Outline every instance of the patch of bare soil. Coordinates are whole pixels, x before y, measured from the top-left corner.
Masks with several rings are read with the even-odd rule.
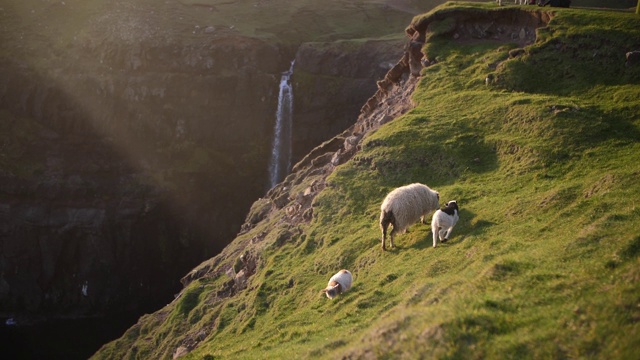
[[[444,13],[438,13],[414,23],[406,32],[416,40],[420,40],[418,34],[428,35],[431,31],[431,26],[445,20],[453,23],[450,30],[440,35],[449,37],[454,41],[461,43],[476,43],[490,41],[502,43],[515,43],[522,47],[533,44],[536,39],[536,29],[547,26],[552,17],[552,13],[544,11],[539,11],[525,7],[521,8],[513,7],[498,11],[478,11],[474,12],[464,11],[455,11]]]
[[[476,43],[490,41],[501,43],[516,43],[520,48],[534,43],[536,39],[536,28],[547,24],[538,22],[526,21],[520,22],[498,21],[491,19],[482,20],[482,18],[477,21],[469,21],[457,24],[456,28],[451,37],[456,41],[460,43],[467,43],[471,44]]]

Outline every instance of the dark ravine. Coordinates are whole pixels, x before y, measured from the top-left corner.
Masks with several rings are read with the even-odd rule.
[[[91,318],[152,311],[171,301],[180,288],[179,278],[202,261],[220,252],[239,230],[253,200],[264,195],[269,145],[276,105],[278,74],[296,57],[295,91],[303,95],[295,105],[298,116],[294,141],[297,161],[311,148],[347,128],[365,100],[376,91],[375,79],[382,77],[390,61],[402,51],[398,40],[345,43],[303,44],[295,56],[290,47],[280,47],[258,40],[228,33],[197,47],[172,43],[140,42],[134,46],[117,43],[80,43],[65,54],[54,52],[31,62],[38,54],[18,52],[17,58],[0,58],[0,277],[0,320],[51,328],[75,318]]]
[[[176,276],[204,257],[216,254],[238,229],[242,215],[252,199],[263,191],[264,170],[266,141],[258,135],[269,131],[274,105],[272,89],[280,55],[278,48],[254,43],[252,52],[224,44],[221,51],[215,51],[217,44],[211,44],[212,53],[238,57],[238,62],[257,63],[260,56],[267,72],[249,66],[238,69],[235,76],[215,74],[208,70],[206,57],[188,67],[179,63],[186,58],[178,58],[173,68],[159,66],[150,53],[160,57],[174,49],[142,48],[140,56],[149,62],[134,62],[135,55],[122,49],[113,51],[119,56],[98,56],[85,72],[82,67],[60,64],[43,74],[11,64],[3,67],[1,102],[7,131],[4,140],[7,150],[1,175],[2,283],[0,296],[3,312],[49,313],[91,315],[112,311],[130,310],[153,299],[166,298],[176,286]],[[240,184],[248,191],[236,193],[227,190]],[[193,56],[195,49],[184,49],[185,56]],[[257,104],[252,107],[238,106],[237,102]],[[231,208],[220,208],[221,204],[238,204]]]
[[[6,119],[7,162],[0,174],[3,186],[0,192],[0,225],[3,250],[0,296],[4,317],[17,313],[75,315],[93,315],[115,310],[131,310],[152,299],[166,298],[178,284],[165,279],[177,278],[198,262],[219,252],[238,230],[251,201],[260,196],[265,184],[266,168],[269,139],[259,135],[272,131],[279,65],[285,58],[278,49],[254,43],[250,47],[237,38],[234,46],[224,42],[220,51],[213,43],[211,52],[237,58],[239,63],[261,63],[264,69],[256,69],[251,65],[238,69],[235,76],[211,74],[205,54],[189,68],[160,66],[147,52],[159,56],[164,50],[156,48],[140,49],[145,62],[134,62],[135,56],[122,49],[102,53],[119,55],[98,57],[103,64],[124,67],[118,74],[78,73],[76,68],[63,67],[42,77],[33,71],[16,71],[17,64],[5,65],[0,99]],[[304,94],[296,105],[296,129],[297,159],[314,143],[319,143],[348,126],[346,121],[375,90],[375,79],[392,56],[397,58],[398,42],[371,42],[335,60],[336,48],[326,43],[327,61],[316,62],[323,49],[317,45],[304,45],[296,57],[300,74],[294,74],[294,91]],[[327,76],[342,82],[337,91],[324,91]],[[329,107],[318,115],[317,108],[326,104],[343,104]],[[97,106],[101,111],[90,113],[88,105]],[[183,50],[193,58],[194,49]],[[227,191],[239,187],[248,191]],[[125,64],[138,63],[135,69]],[[240,95],[226,99],[232,92]],[[236,204],[233,208],[218,204]]]

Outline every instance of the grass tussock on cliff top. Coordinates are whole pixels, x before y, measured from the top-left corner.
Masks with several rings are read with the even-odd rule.
[[[403,358],[633,358],[640,347],[640,235],[637,228],[640,217],[640,69],[624,65],[624,53],[640,45],[640,19],[633,14],[569,9],[556,11],[547,28],[539,29],[538,42],[525,48],[523,55],[510,59],[511,44],[481,41],[461,43],[433,37],[424,50],[437,52],[438,63],[427,68],[414,95],[417,107],[365,139],[360,153],[329,176],[328,187],[315,199],[312,223],[287,228],[274,217],[265,220],[229,246],[231,252],[257,235],[263,238],[258,269],[245,290],[228,297],[223,290],[224,269],[216,276],[193,280],[178,299],[156,314],[145,316],[119,340],[105,346],[95,358],[171,358],[180,345],[199,343],[185,358]],[[377,220],[384,195],[394,187],[418,181],[440,191],[442,203],[455,198],[461,207],[460,220],[449,242],[432,249],[430,228],[417,224],[396,239],[396,250],[381,252]],[[319,294],[331,275],[343,267],[354,273],[354,288],[332,301]],[[600,45],[595,57],[590,49],[585,55],[577,44],[583,35]],[[496,80],[485,85],[488,73]]]

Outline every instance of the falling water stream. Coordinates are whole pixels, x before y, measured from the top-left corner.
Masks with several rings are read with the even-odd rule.
[[[279,89],[278,105],[276,114],[276,118],[269,170],[270,188],[272,188],[281,181],[283,180],[290,170],[291,164],[291,149],[293,106],[293,93],[290,79],[293,72],[294,62],[292,60],[289,70],[282,73]]]

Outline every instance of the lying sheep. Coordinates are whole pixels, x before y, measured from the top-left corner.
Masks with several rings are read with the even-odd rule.
[[[381,205],[380,226],[382,233],[382,249],[386,251],[385,246],[386,235],[389,224],[393,225],[393,229],[390,233],[390,238],[391,248],[395,247],[394,242],[394,237],[396,233],[400,232],[404,233],[409,226],[415,223],[419,220],[425,224],[424,218],[427,214],[439,208],[439,193],[420,183],[415,183],[397,188],[388,194]]]
[[[432,218],[431,226],[433,235],[433,247],[436,248],[438,237],[441,242],[446,242],[451,234],[453,228],[459,219],[459,214],[458,216],[459,209],[456,200],[452,200],[447,203],[445,207],[436,211]]]
[[[343,269],[331,277],[326,288],[321,291],[326,294],[329,299],[332,299],[338,295],[347,291],[351,288],[352,282],[352,274],[347,270]]]

